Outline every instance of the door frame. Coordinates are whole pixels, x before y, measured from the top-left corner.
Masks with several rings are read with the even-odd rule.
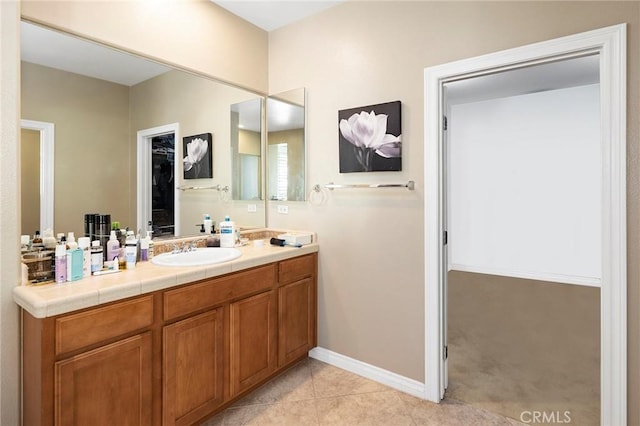
[[[40,181],[39,185],[40,197],[40,229],[42,233],[47,229],[54,230],[54,180],[55,127],[54,123],[23,119],[20,120],[21,129],[26,129],[39,131],[40,167]]]
[[[152,137],[170,133],[174,133],[175,137],[175,148],[176,156],[174,164],[174,235],[180,235],[180,214],[178,190],[179,172],[179,168],[178,153],[182,151],[179,142],[179,123],[174,123],[147,129],[139,130],[137,134],[137,223],[136,229],[147,230],[148,222],[151,218],[152,206],[152,194],[151,187],[152,165],[151,142]]]
[[[627,419],[627,308],[626,283],[627,277],[626,250],[626,23],[436,66],[425,69],[425,159],[424,163],[425,193],[424,201],[425,219],[425,399],[439,403],[444,394],[446,375],[444,357],[444,336],[442,330],[445,325],[443,276],[446,272],[443,238],[444,208],[444,167],[442,118],[444,114],[442,86],[446,82],[579,55],[589,52],[598,52],[600,56],[601,130],[602,140],[602,229],[601,330],[601,423],[624,425]]]

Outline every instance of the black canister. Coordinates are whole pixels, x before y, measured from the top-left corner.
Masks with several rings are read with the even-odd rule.
[[[96,234],[95,222],[96,216],[100,216],[99,215],[94,213],[89,213],[91,214],[85,214],[84,217],[84,229],[85,237],[89,237],[91,242],[94,238]]]
[[[110,214],[101,214],[96,216],[97,221],[96,226],[96,232],[97,234],[94,239],[99,239],[105,256],[107,252],[107,243],[110,237],[111,225],[111,218]]]

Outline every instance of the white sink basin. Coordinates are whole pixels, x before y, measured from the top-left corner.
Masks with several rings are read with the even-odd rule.
[[[233,248],[219,248],[200,248],[187,252],[175,253],[164,253],[153,257],[151,262],[157,265],[168,266],[200,266],[220,263],[229,261],[238,258],[241,254],[240,250]]]

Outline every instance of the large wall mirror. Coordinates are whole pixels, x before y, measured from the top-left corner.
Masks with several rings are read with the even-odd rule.
[[[305,88],[301,88],[269,96],[267,100],[267,143],[268,175],[267,192],[269,200],[280,201],[304,201],[306,197],[306,155],[305,132]]]
[[[157,63],[38,25],[22,22],[21,99],[21,119],[55,124],[55,138],[53,224],[55,232],[75,231],[76,236],[84,234],[84,214],[89,213],[109,214],[125,228],[148,230],[150,221],[159,234],[184,236],[198,234],[204,214],[209,214],[216,223],[228,215],[243,228],[266,227],[263,181],[262,130],[260,126],[264,97],[259,94]],[[33,234],[40,219],[26,215],[41,207],[23,206],[23,234]],[[252,141],[238,150],[238,125],[251,122],[246,133]],[[38,160],[22,164],[23,173],[39,176]],[[252,106],[243,110],[232,124],[231,106],[247,104]],[[38,139],[36,135],[24,135],[22,145]],[[146,210],[139,214],[140,204],[146,204]],[[22,147],[29,156],[39,155]],[[245,173],[234,174],[240,166]],[[139,190],[140,180],[147,183]],[[35,185],[29,191],[40,191]]]

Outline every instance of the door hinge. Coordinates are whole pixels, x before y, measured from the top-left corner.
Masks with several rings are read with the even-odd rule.
[[[445,231],[443,233],[443,245],[447,245],[448,243],[448,233],[449,232]]]
[[[445,132],[448,128],[448,120],[446,116],[443,116],[443,129]]]
[[[444,359],[447,360],[448,358],[448,347],[446,344],[444,347]]]

